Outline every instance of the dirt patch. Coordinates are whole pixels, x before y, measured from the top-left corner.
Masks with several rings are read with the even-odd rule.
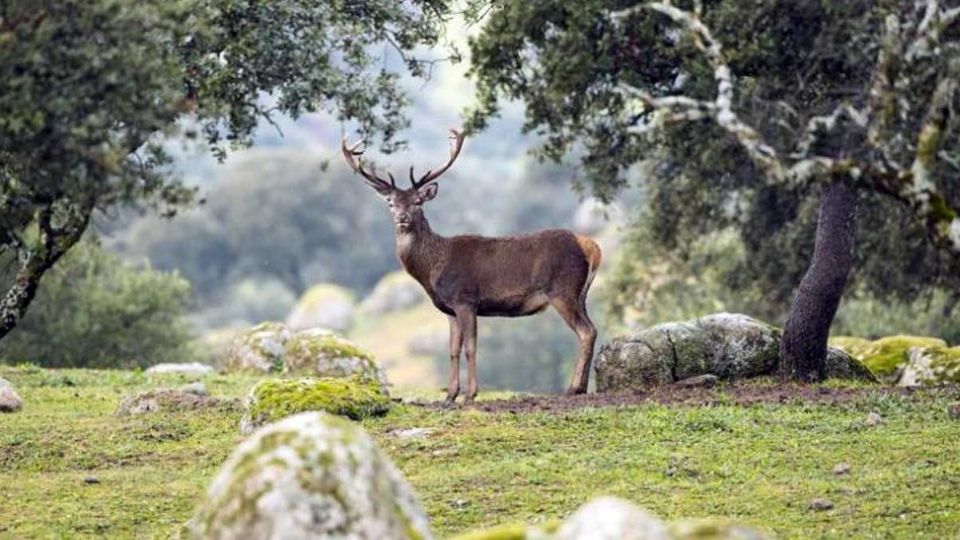
[[[762,404],[806,403],[815,404],[834,404],[855,401],[870,395],[907,396],[921,392],[939,392],[960,396],[960,387],[950,387],[935,389],[918,389],[891,387],[838,388],[793,384],[782,384],[759,385],[754,382],[734,382],[711,388],[693,388],[668,385],[637,393],[594,393],[576,396],[556,395],[532,395],[500,400],[481,401],[457,407],[497,413],[501,412],[520,413],[567,411],[588,408],[633,406],[652,403],[685,406],[705,406],[727,404],[746,406]],[[434,409],[444,409],[443,402],[416,402],[412,404]]]

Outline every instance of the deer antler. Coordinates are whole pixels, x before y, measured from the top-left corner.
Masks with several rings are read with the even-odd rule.
[[[363,168],[362,157],[364,151],[360,148],[365,141],[361,139],[349,147],[345,135],[341,143],[341,151],[347,163],[355,173],[359,173],[365,180],[367,184],[379,191],[383,190],[396,189],[395,181],[392,174],[388,172],[389,182],[377,176],[374,171],[368,171]]]
[[[410,177],[411,183],[415,189],[419,188],[428,183],[435,180],[450,168],[458,156],[462,148],[465,137],[463,133],[450,128],[451,137],[449,138],[454,141],[451,147],[449,160],[443,167],[436,171],[428,170],[419,180],[415,180],[412,166],[410,169]]]

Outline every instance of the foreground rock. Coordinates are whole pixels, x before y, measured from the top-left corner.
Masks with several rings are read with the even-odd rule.
[[[316,329],[298,332],[290,337],[284,346],[282,363],[284,373],[300,373],[325,377],[356,377],[375,381],[385,387],[387,383],[385,371],[372,355],[349,340],[330,331],[321,329]]]
[[[157,364],[147,369],[145,373],[149,375],[166,374],[174,373],[199,376],[203,376],[215,374],[216,370],[211,366],[196,362],[191,363],[165,363]]]
[[[759,532],[737,524],[715,520],[685,520],[669,524],[627,501],[611,497],[601,497],[582,506],[564,522],[535,526],[520,524],[507,525],[457,536],[455,540],[670,540],[763,540],[767,537]]]
[[[904,368],[910,360],[909,353],[912,348],[933,347],[944,347],[948,346],[942,339],[929,337],[902,335],[894,335],[871,341],[855,337],[839,336],[830,339],[830,344],[843,350],[867,367],[876,376],[887,383],[898,383]]]
[[[255,326],[248,331],[238,334],[234,339],[221,363],[225,369],[233,371],[257,371],[261,372],[280,371],[283,365],[283,358],[284,346],[291,336],[290,330],[283,323],[273,322],[265,322]]]
[[[935,386],[953,383],[960,383],[960,346],[951,348],[940,346],[933,347],[915,347],[908,350],[908,361],[902,372],[897,384],[904,387],[927,386]]]
[[[322,413],[305,413],[290,417],[261,429],[236,449],[213,481],[201,506],[186,527],[185,536],[196,539],[227,539],[234,540],[332,538],[379,539],[432,539],[425,514],[403,477],[367,434],[350,422]]]
[[[231,410],[238,408],[238,403],[233,400],[224,400],[197,393],[193,391],[170,389],[156,389],[123,398],[116,411],[116,416],[132,416],[146,413],[163,412],[176,412],[211,408]]]
[[[781,331],[777,328],[744,315],[720,313],[689,321],[661,324],[632,335],[616,338],[601,348],[596,360],[597,392],[609,392],[639,390],[711,374],[721,379],[737,379],[775,374],[778,368],[779,346]],[[842,351],[830,347],[827,359],[827,377],[865,380],[875,380],[868,370]]]
[[[382,387],[374,381],[360,379],[324,378],[305,378],[300,380],[275,379],[262,381],[253,388],[246,400],[246,412],[241,422],[240,430],[244,434],[249,434],[262,425],[296,414],[309,411],[321,411],[357,420],[386,413],[392,404]]]
[[[19,411],[22,407],[22,400],[15,390],[12,384],[4,378],[0,377],[0,413],[10,413]]]
[[[288,317],[286,323],[293,330],[303,330],[320,327],[342,332],[348,330],[352,323],[355,306],[353,295],[345,288],[331,284],[319,284],[307,290],[298,302]]]

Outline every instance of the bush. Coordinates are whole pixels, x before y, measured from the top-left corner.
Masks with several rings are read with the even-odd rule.
[[[146,268],[134,268],[91,242],[81,242],[44,276],[35,299],[23,320],[0,344],[0,358],[10,362],[29,362],[46,367],[130,368],[159,362],[183,360],[191,336],[183,316],[190,291],[189,283],[177,275]]]

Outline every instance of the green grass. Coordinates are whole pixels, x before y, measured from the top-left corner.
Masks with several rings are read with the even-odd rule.
[[[802,403],[747,407],[731,405],[700,407],[651,405],[532,414],[493,414],[474,411],[437,411],[411,406],[395,406],[387,416],[362,422],[413,484],[440,538],[478,527],[517,521],[535,523],[564,517],[589,498],[607,493],[628,499],[665,518],[728,517],[785,538],[957,538],[960,524],[960,421],[947,417],[946,405],[960,398],[955,390],[946,393],[918,392],[909,397],[869,395],[846,405],[806,405]],[[13,382],[26,404],[20,413],[0,416],[0,538],[66,537],[167,538],[190,516],[208,481],[239,440],[240,411],[199,411],[118,418],[112,415],[122,395],[158,386],[175,386],[188,380],[175,375],[152,380],[139,373],[73,370],[49,371],[0,367],[0,375]],[[258,380],[254,375],[209,377],[207,384],[212,396],[241,397]],[[435,428],[425,439],[398,439],[392,431],[412,427]],[[816,497],[829,498],[835,509],[818,513],[806,507]],[[863,418],[874,409],[887,420],[880,427],[864,427]],[[834,476],[831,469],[841,461],[853,465],[850,475]],[[84,483],[92,475],[99,483]]]

